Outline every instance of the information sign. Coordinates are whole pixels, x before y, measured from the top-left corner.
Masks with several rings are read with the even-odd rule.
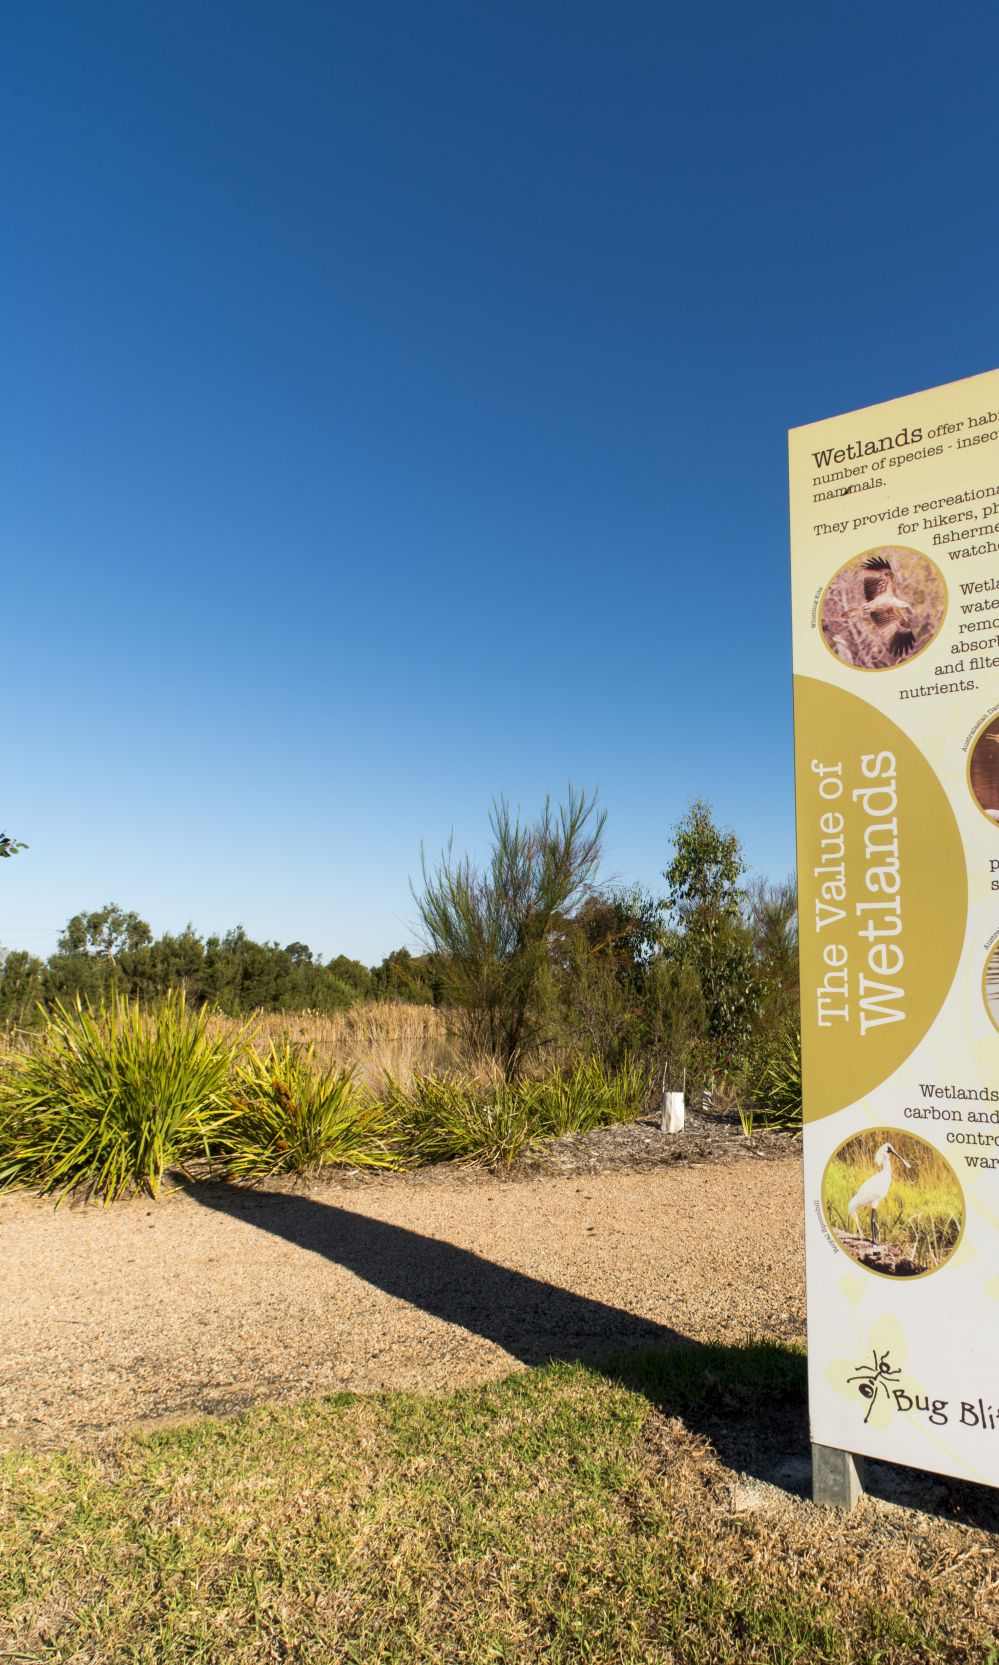
[[[814,1442],[999,1486],[999,371],[792,430],[790,468],[797,830],[800,918],[810,1409]]]

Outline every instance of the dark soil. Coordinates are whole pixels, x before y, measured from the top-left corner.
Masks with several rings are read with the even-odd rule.
[[[900,1246],[882,1243],[874,1243],[862,1236],[837,1231],[836,1236],[846,1252],[856,1261],[874,1271],[897,1276],[916,1276],[926,1271],[927,1267],[913,1261]]]

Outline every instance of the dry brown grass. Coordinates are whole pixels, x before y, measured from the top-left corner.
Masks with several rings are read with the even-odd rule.
[[[451,1015],[436,1007],[383,1001],[359,1003],[341,1012],[326,1014],[310,1010],[283,1012],[257,1011],[240,1019],[216,1012],[209,1023],[210,1032],[232,1035],[245,1030],[254,1047],[265,1050],[272,1041],[279,1044],[286,1038],[297,1045],[314,1047],[318,1063],[337,1069],[352,1068],[359,1083],[378,1089],[387,1074],[407,1090],[415,1075],[457,1075],[484,1083],[497,1081],[500,1073],[493,1059],[470,1060],[458,1037],[458,1026]],[[574,1059],[554,1043],[539,1049],[527,1073],[538,1076],[554,1066],[571,1067]],[[0,1031],[0,1062],[13,1052],[31,1048],[36,1031]]]
[[[433,1007],[383,1002],[361,1003],[343,1012],[324,1014],[312,1011],[294,1012],[255,1012],[249,1020],[256,1046],[266,1046],[272,1041],[280,1043],[285,1037],[297,1044],[314,1046],[318,1062],[336,1069],[353,1068],[359,1081],[375,1088],[387,1072],[408,1087],[415,1073],[433,1073],[456,1068],[458,1063],[445,1014]],[[217,1014],[212,1023],[221,1031],[235,1031],[245,1022]]]

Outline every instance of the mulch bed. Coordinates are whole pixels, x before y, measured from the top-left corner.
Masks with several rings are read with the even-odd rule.
[[[510,1172],[574,1174],[654,1167],[676,1163],[699,1164],[739,1161],[773,1161],[800,1154],[801,1138],[788,1133],[762,1132],[744,1135],[736,1112],[687,1110],[683,1132],[673,1135],[661,1133],[658,1116],[646,1115],[631,1124],[620,1124],[579,1135],[567,1135],[534,1152],[526,1153]]]
[[[737,1112],[687,1109],[683,1132],[672,1135],[662,1133],[658,1114],[646,1114],[629,1124],[618,1124],[548,1141],[522,1153],[507,1170],[478,1163],[447,1161],[412,1169],[405,1176],[409,1184],[440,1186],[481,1182],[491,1185],[552,1176],[591,1176],[609,1172],[657,1169],[683,1163],[692,1166],[738,1162],[770,1162],[801,1156],[801,1136],[771,1131],[755,1132],[747,1137],[742,1131]],[[334,1169],[325,1176],[339,1183],[355,1181],[360,1184],[399,1183],[399,1171],[381,1173],[355,1169]],[[299,1180],[268,1180],[268,1188],[296,1188]]]

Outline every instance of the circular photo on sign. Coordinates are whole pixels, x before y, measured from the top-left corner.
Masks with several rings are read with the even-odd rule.
[[[999,1030],[999,941],[991,951],[985,965],[983,976],[983,994],[987,1012],[994,1026]]]
[[[999,825],[999,717],[994,717],[980,732],[971,750],[968,772],[969,785],[973,796],[980,810],[995,825]]]
[[[953,1169],[936,1148],[917,1135],[882,1126],[851,1137],[834,1152],[823,1174],[821,1200],[826,1221],[838,1245],[859,1265],[881,1276],[917,1277],[939,1270],[953,1254],[961,1239],[966,1218],[963,1192]]]
[[[824,643],[842,663],[861,670],[885,670],[904,664],[926,649],[940,631],[946,612],[946,586],[941,573],[932,559],[906,546],[884,545],[863,551],[841,567],[826,587],[819,607],[819,624]]]

